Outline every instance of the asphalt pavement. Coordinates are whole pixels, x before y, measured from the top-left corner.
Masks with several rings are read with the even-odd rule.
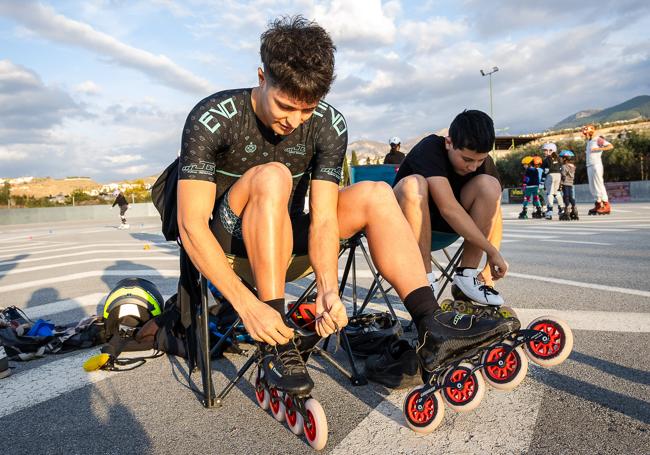
[[[460,414],[447,409],[443,424],[429,436],[418,436],[405,426],[401,405],[407,390],[391,390],[374,383],[358,387],[318,356],[308,362],[316,386],[313,395],[324,407],[329,426],[329,441],[323,453],[350,454],[397,453],[588,454],[603,453],[650,454],[650,203],[614,204],[612,215],[591,217],[583,213],[579,221],[517,220],[518,206],[504,205],[505,232],[502,252],[510,266],[510,275],[496,286],[525,323],[544,313],[564,318],[574,331],[574,353],[561,365],[548,369],[532,365],[525,381],[511,393],[489,389],[481,405],[473,412]],[[95,348],[23,362],[11,362],[13,375],[0,381],[0,429],[3,454],[101,454],[234,453],[295,454],[312,452],[309,446],[257,405],[248,374],[239,382],[220,408],[204,409],[195,390],[201,386],[198,373],[189,378],[185,360],[164,356],[130,372],[84,372],[80,365],[99,349]],[[49,319],[56,323],[69,323],[99,312],[103,298],[118,281],[127,276],[141,276],[154,282],[165,297],[175,293],[178,276],[178,248],[160,236],[158,218],[131,219],[131,229],[123,231],[106,222],[67,222],[0,227],[0,307],[17,306],[33,318]],[[230,354],[212,364],[217,387],[223,385],[247,359],[242,355]],[[359,293],[363,295],[372,281],[361,254],[357,255]],[[296,297],[309,283],[309,278],[287,285],[287,295]],[[393,291],[389,297],[401,317],[409,317]],[[381,298],[373,299],[373,308],[382,309]],[[351,289],[346,289],[345,302],[351,302]],[[334,356],[344,360],[340,349]]]

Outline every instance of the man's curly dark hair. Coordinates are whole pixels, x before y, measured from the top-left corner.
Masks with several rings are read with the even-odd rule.
[[[306,19],[300,15],[292,17],[281,17],[271,22],[269,28],[261,36],[261,45],[260,52],[266,77],[285,94],[294,99],[309,103],[315,103],[327,94],[335,77],[334,72],[334,54],[336,48],[327,32],[320,26],[314,22]]]

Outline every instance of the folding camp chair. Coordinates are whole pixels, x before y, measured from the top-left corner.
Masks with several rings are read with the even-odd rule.
[[[196,366],[200,370],[202,383],[202,404],[207,408],[222,405],[224,399],[240,379],[244,376],[251,366],[260,359],[260,349],[256,346],[244,365],[239,369],[237,373],[217,395],[215,391],[211,366],[211,358],[214,353],[219,351],[225,342],[231,337],[237,326],[241,324],[241,318],[237,317],[233,324],[226,330],[215,345],[210,349],[209,315],[208,304],[208,287],[206,278],[199,274],[200,290],[200,305],[192,305],[191,311],[193,344],[195,361],[190,361],[190,371],[196,370]],[[343,374],[348,377],[353,385],[363,385],[368,382],[357,370],[351,352],[349,341],[345,333],[341,330],[340,337],[342,346],[351,367],[351,371],[346,370],[327,350],[328,336],[323,347],[315,346],[311,353],[323,358]],[[312,292],[316,285],[314,280],[304,291],[285,316],[287,320],[299,309],[299,305],[307,300],[308,295]],[[252,292],[256,292],[250,283],[242,281]]]

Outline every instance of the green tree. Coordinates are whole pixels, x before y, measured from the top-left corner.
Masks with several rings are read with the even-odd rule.
[[[358,157],[355,150],[352,150],[351,155],[351,160],[350,165],[353,166],[358,166],[359,164],[359,162]]]
[[[11,195],[11,189],[10,185],[8,181],[5,181],[4,184],[0,190],[0,204],[5,205],[7,205]]]

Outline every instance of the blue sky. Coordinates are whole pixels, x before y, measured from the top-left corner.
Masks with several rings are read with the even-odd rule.
[[[384,141],[397,134],[404,140],[446,127],[456,113],[468,107],[489,111],[488,81],[478,71],[498,66],[500,70],[493,78],[494,116],[497,128],[512,133],[541,131],[580,109],[608,107],[640,94],[650,94],[650,9],[645,1],[630,0],[464,1],[295,0],[291,1],[171,0],[132,1],[122,0],[51,1],[7,0],[0,2],[0,173],[1,177],[87,175],[101,182],[156,174],[177,155],[184,118],[197,101],[218,90],[254,86],[259,63],[259,37],[272,17],[300,13],[326,27],[337,45],[337,79],[327,99],[346,116],[351,140],[366,139]]]

